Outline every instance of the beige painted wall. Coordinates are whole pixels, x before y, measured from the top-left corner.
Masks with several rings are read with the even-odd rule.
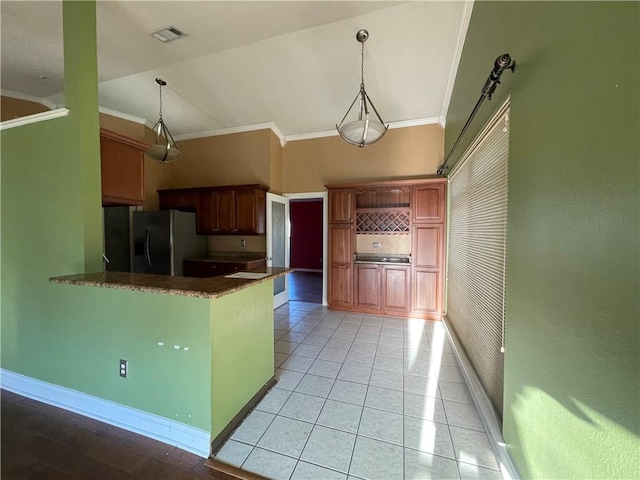
[[[286,193],[325,191],[324,184],[420,176],[435,174],[437,168],[443,159],[444,130],[439,124],[392,129],[378,143],[362,148],[356,147],[348,144],[338,136],[288,142],[283,148],[283,188]]]
[[[270,183],[268,183],[271,192],[279,194],[283,193],[283,150],[279,138],[270,130]]]
[[[144,210],[157,210],[159,205],[157,189],[172,188],[172,164],[161,164],[145,156],[144,165],[144,175],[145,203],[143,207]],[[100,126],[128,137],[151,145],[155,140],[155,133],[145,125],[133,122],[101,113],[100,116]]]
[[[271,129],[254,131],[188,140],[178,142],[178,146],[184,151],[183,156],[172,165],[173,175],[172,187],[178,188],[183,187],[230,185],[263,183],[270,186],[271,176],[270,151],[270,141]]]
[[[48,107],[40,103],[28,101],[6,96],[0,96],[0,121],[5,121],[30,115],[45,112],[50,110]]]

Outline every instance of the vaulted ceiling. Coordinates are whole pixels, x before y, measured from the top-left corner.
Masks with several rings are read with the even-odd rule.
[[[385,122],[432,122],[444,119],[472,4],[460,1],[434,2],[260,1],[98,1],[97,6],[99,103],[102,107],[155,122],[158,115],[158,87],[154,80],[158,76],[169,84],[163,91],[163,114],[173,135],[186,136],[206,131],[273,122],[287,138],[335,129],[359,89],[360,78],[360,46],[354,34],[363,27],[371,34],[365,45],[365,86]],[[0,2],[2,51],[1,78],[3,93],[43,99],[50,104],[64,105],[61,2],[4,1]],[[165,44],[153,38],[150,33],[172,25],[188,34],[182,38]]]

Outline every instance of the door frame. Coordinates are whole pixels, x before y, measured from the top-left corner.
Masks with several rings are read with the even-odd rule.
[[[283,196],[292,200],[305,199],[321,199],[323,203],[322,216],[323,230],[322,277],[323,275],[322,286],[322,306],[328,306],[327,295],[328,258],[328,192],[324,192],[287,193],[286,192]]]
[[[273,235],[272,230],[272,210],[271,205],[273,202],[283,204],[285,208],[285,238],[284,242],[285,248],[285,268],[289,268],[290,262],[290,222],[289,199],[283,195],[279,195],[267,192],[266,197],[266,243],[267,267],[271,267],[273,254],[272,249],[272,241]],[[288,275],[284,275],[285,284],[284,291],[274,295],[273,299],[274,303],[274,309],[289,302],[288,281]]]

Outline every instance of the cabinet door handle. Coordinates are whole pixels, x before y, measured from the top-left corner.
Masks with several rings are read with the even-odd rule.
[[[145,249],[145,256],[149,267],[153,266],[152,265],[150,254],[150,236],[151,226],[147,226],[146,230]]]

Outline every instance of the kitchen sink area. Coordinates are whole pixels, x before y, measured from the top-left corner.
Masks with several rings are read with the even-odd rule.
[[[362,254],[356,253],[354,257],[354,263],[379,263],[392,264],[411,265],[411,255],[400,255],[396,254],[390,255]]]

